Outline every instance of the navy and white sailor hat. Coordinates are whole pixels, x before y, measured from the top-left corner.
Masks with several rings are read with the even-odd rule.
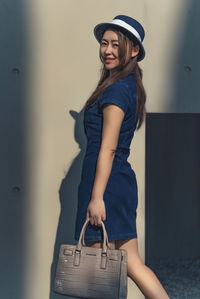
[[[106,29],[113,28],[115,28],[125,34],[137,44],[138,44],[139,48],[140,48],[137,61],[141,61],[145,56],[145,52],[144,48],[142,44],[143,38],[144,40],[145,33],[144,29],[140,23],[134,19],[128,16],[122,15],[118,15],[109,23],[101,23],[96,25],[94,29],[94,34],[98,42],[100,43],[104,33]]]

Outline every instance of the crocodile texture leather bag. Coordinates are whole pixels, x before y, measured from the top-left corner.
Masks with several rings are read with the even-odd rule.
[[[54,291],[57,293],[69,296],[81,298],[102,299],[127,299],[127,254],[126,250],[120,249],[111,249],[108,245],[108,236],[103,221],[102,222],[103,236],[104,234],[103,244],[102,248],[96,248],[88,246],[85,246],[85,239],[84,241],[86,227],[90,219],[87,219],[83,225],[77,245],[73,245],[61,244],[54,282]]]

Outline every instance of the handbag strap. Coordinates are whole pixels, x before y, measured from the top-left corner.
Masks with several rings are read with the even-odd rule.
[[[78,251],[81,250],[82,245],[86,246],[85,245],[85,239],[84,241],[86,227],[88,224],[90,220],[89,221],[89,217],[85,222],[81,230],[81,231],[78,243],[76,247]],[[106,253],[107,252],[108,244],[108,238],[104,223],[103,222],[102,220],[101,223],[103,230],[103,237],[104,235],[103,244],[103,253]]]

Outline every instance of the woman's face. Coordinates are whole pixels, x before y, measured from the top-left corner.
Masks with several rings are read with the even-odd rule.
[[[119,56],[119,44],[118,37],[117,33],[109,29],[105,31],[100,44],[100,52],[101,58],[104,64],[106,69],[111,71],[112,70],[117,67],[120,63]],[[127,60],[131,58],[131,56],[136,56],[139,52],[139,47],[137,46],[135,46],[132,51],[132,55],[130,56],[129,52],[129,48],[127,46],[127,53],[126,58]]]
[[[101,57],[106,69],[109,70],[110,70],[118,66],[119,64],[118,49],[119,45],[118,38],[117,34],[113,31],[109,30],[106,30],[104,34],[101,41],[100,46],[100,51]]]

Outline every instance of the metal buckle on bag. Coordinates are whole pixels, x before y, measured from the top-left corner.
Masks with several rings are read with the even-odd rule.
[[[79,266],[80,262],[81,250],[79,249],[75,249],[74,262],[74,266]]]
[[[101,264],[100,268],[105,269],[106,269],[107,259],[107,252],[102,252],[101,255],[102,256],[101,259]]]

